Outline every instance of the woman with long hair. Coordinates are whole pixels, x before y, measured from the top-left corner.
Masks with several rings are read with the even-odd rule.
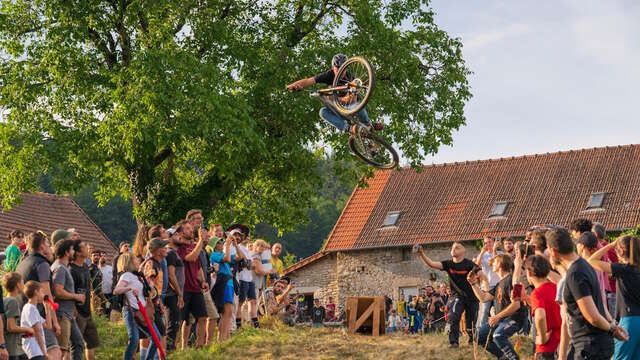
[[[149,239],[148,235],[150,227],[149,225],[141,225],[138,229],[134,243],[132,248],[132,252],[138,259],[141,264],[145,259],[147,252],[147,245],[150,239]]]
[[[613,358],[617,360],[628,359],[637,359],[640,352],[640,290],[640,245],[640,239],[634,236],[624,235],[595,252],[588,260],[595,269],[602,271],[616,278],[616,316],[619,320],[619,325],[627,331],[629,337],[628,341],[615,340],[615,350]],[[600,259],[613,247],[618,254],[620,262],[616,263],[605,262]]]

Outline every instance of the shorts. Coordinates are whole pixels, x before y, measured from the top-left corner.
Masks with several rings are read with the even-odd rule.
[[[182,310],[182,320],[188,321],[190,313],[194,318],[198,319],[207,317],[206,306],[202,292],[186,292],[185,290],[183,297],[184,306]]]
[[[223,304],[227,304],[228,303],[233,304],[234,300],[234,287],[232,281],[229,281],[225,287],[224,292],[223,300]]]
[[[100,346],[100,341],[96,325],[92,317],[85,317],[79,314],[77,315],[76,321],[85,341],[85,345],[87,349],[94,349]]]
[[[70,320],[65,317],[57,317],[58,323],[62,333],[58,336],[56,336],[59,346],[63,351],[70,352],[70,344],[71,324]]]
[[[50,329],[44,329],[44,335],[45,345],[48,351],[49,350],[56,348],[60,348],[57,338],[54,331]]]
[[[255,283],[253,282],[248,282],[240,280],[239,283],[239,302],[243,302],[247,300],[257,300],[255,288]]]

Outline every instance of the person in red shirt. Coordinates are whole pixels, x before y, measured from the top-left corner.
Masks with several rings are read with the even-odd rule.
[[[538,255],[534,255],[526,259],[524,264],[528,281],[535,287],[530,296],[530,302],[532,315],[536,329],[535,347],[535,360],[553,360],[560,340],[561,328],[562,321],[560,313],[560,308],[555,300],[556,294],[556,285],[546,279],[551,269],[551,265],[545,257]]]
[[[335,308],[336,310],[335,304],[332,297],[329,297],[328,300],[329,300],[326,306],[325,305],[326,310],[326,314],[328,319],[328,321],[335,321]]]

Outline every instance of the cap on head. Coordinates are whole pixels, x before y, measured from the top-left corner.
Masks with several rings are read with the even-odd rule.
[[[71,238],[72,232],[69,231],[64,229],[57,229],[51,234],[51,238],[52,244],[54,244],[61,240],[67,240]]]
[[[152,238],[148,245],[149,252],[152,252],[158,249],[165,247],[169,242],[160,238]]]

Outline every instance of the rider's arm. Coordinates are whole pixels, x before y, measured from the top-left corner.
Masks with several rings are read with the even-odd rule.
[[[303,79],[302,79],[288,85],[287,88],[289,90],[300,90],[302,89],[313,85],[316,84],[315,77],[311,77]]]

